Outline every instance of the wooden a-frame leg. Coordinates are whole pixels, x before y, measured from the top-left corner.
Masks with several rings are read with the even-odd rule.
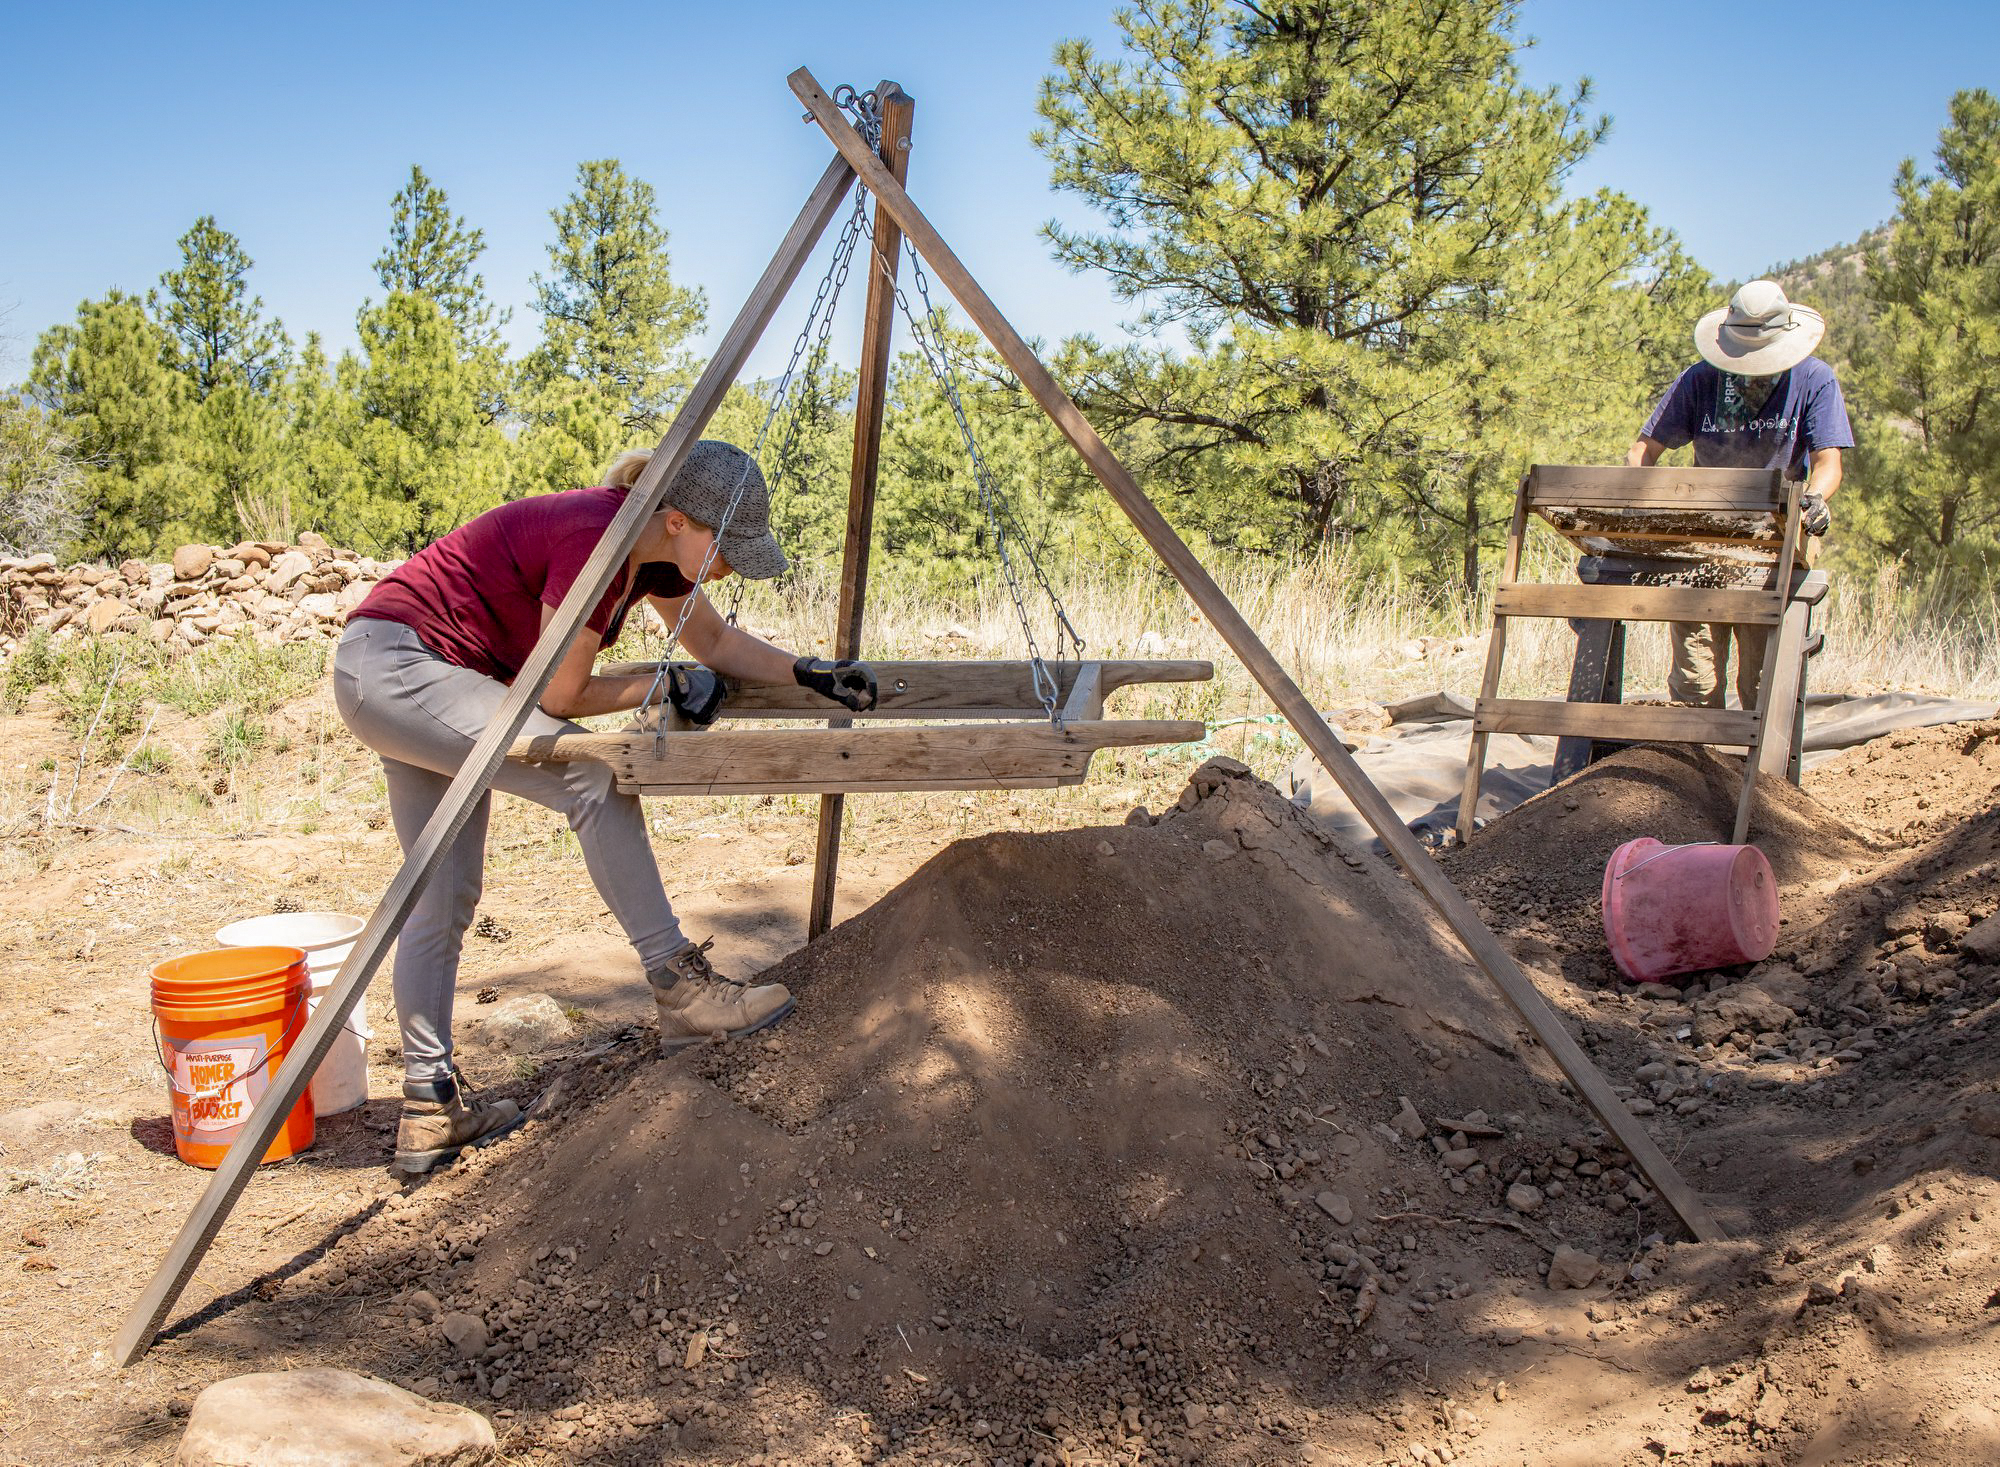
[[[1471,737],[1456,826],[1459,842],[1470,841],[1476,825],[1476,814],[1489,735],[1476,730]],[[1508,617],[1496,614],[1478,699],[1483,702],[1496,696],[1502,672]]]
[[[499,765],[583,623],[631,554],[666,487],[721,404],[793,281],[846,196],[854,171],[839,158],[829,165],[656,450],[531,652],[503,702],[461,765],[286,1061],[279,1069],[113,1339],[113,1355],[121,1365],[131,1365],[149,1347],[313,1073],[327,1054],[446,852],[489,787]]]

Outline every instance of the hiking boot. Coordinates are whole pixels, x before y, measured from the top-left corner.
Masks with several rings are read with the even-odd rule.
[[[691,943],[669,956],[659,967],[648,971],[647,977],[655,992],[662,1052],[670,1052],[720,1034],[735,1039],[772,1026],[794,1010],[795,1001],[783,984],[749,985],[717,975],[706,955],[713,938],[698,945]]]
[[[433,1081],[404,1081],[404,1101],[397,1133],[397,1147],[392,1169],[409,1174],[422,1174],[456,1157],[465,1146],[485,1146],[518,1128],[526,1118],[512,1099],[476,1100],[468,1107],[461,1096],[457,1071]]]

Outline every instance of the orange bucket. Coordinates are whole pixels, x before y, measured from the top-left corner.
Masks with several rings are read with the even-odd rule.
[[[306,1023],[309,1014],[310,978],[305,954],[296,948],[266,946],[201,952],[165,961],[153,968],[152,1001],[160,1059],[168,1074],[176,1150],[183,1162],[214,1170],[241,1132]],[[314,1111],[307,1092],[303,1092],[261,1162],[274,1162],[309,1147],[314,1139]]]

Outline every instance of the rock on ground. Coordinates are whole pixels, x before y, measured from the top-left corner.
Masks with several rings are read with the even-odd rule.
[[[464,1407],[427,1400],[383,1381],[342,1369],[317,1368],[291,1371],[261,1372],[216,1382],[198,1395],[175,1459],[176,1467],[402,1467],[406,1464],[443,1463],[496,1447],[495,1433],[486,1418]]]
[[[457,1020],[460,1034],[510,1052],[528,1052],[543,1048],[573,1036],[575,1026],[558,1003],[547,994],[531,993],[506,998],[489,1007],[481,1007]]]
[[[1548,1281],[1550,1288],[1587,1288],[1596,1280],[1602,1265],[1595,1255],[1565,1245],[1558,1247],[1550,1263]]]

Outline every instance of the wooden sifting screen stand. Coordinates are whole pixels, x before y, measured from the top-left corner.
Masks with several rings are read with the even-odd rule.
[[[1472,834],[1489,736],[1495,733],[1560,735],[1565,741],[1558,777],[1587,762],[1589,741],[1694,743],[1746,749],[1745,769],[1730,841],[1741,844],[1747,836],[1758,773],[1784,777],[1794,771],[1811,607],[1825,592],[1825,578],[1800,567],[1799,484],[1786,482],[1777,470],[1534,466],[1521,482],[1507,540],[1457,822],[1461,840]],[[1632,620],[1747,625],[1763,629],[1766,651],[1755,707],[1743,709],[1621,703],[1617,697],[1623,657],[1623,622]],[[1499,697],[1509,624],[1513,617],[1571,618],[1583,623],[1568,702]],[[1519,579],[1531,513],[1586,555],[1585,568],[1641,564],[1638,576],[1606,570],[1595,584],[1550,584]]]
[[[582,623],[631,553],[667,484],[707,425],[810,251],[857,176],[1047,414],[1170,571],[1551,1056],[1580,1095],[1697,1240],[1714,1241],[1728,1236],[1517,965],[1376,789],[1322,716],[908,195],[895,175],[809,72],[801,68],[787,80],[838,152],[639,479],[405,860],[321,1004],[222,1163],[114,1339],[114,1357],[128,1366],[147,1350],[320,1060],[325,1057],[448,847],[481,797]],[[1095,694],[1085,687],[1082,702],[1095,708]]]

